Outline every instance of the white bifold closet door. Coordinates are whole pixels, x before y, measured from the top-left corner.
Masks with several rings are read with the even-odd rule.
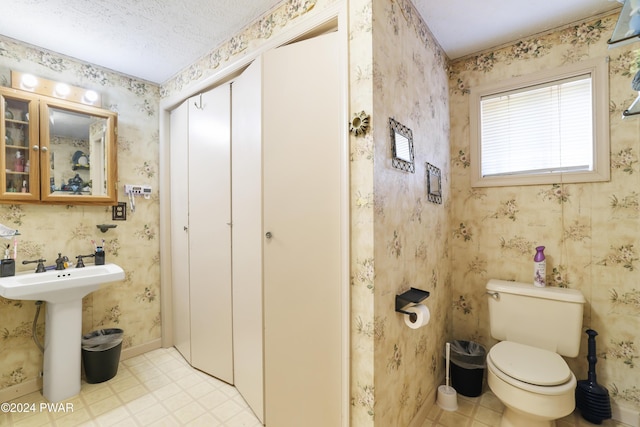
[[[349,258],[342,245],[343,231],[341,216],[345,183],[343,139],[347,121],[344,116],[340,67],[338,33],[330,33],[269,51],[253,62],[232,84],[232,171],[234,335],[235,385],[266,426],[281,427],[322,427],[342,425],[342,303],[342,268]]]
[[[174,304],[174,326],[176,347],[193,366],[229,383],[233,383],[231,268],[231,229],[230,136],[230,86],[226,84],[188,100],[171,113],[171,180],[172,280]]]
[[[189,272],[188,203],[189,199],[188,178],[188,100],[171,112],[170,121],[170,195],[171,201],[170,210],[172,289],[172,325],[174,345],[187,361],[191,360],[190,312],[189,305],[190,297]]]

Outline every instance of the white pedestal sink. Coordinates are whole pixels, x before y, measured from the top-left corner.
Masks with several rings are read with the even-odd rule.
[[[21,300],[40,300],[46,302],[43,380],[43,396],[51,402],[58,402],[69,398],[79,393],[81,386],[81,346],[82,324],[82,298],[97,289],[103,284],[121,280],[125,277],[123,269],[114,263],[103,265],[89,265],[83,268],[71,268],[63,270],[52,270],[41,273],[20,273],[15,276],[0,278],[0,296],[8,299]]]

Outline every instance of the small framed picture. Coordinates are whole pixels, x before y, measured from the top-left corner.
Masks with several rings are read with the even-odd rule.
[[[392,118],[389,118],[390,133],[392,149],[392,166],[403,171],[414,173],[415,172],[413,140],[412,131]]]
[[[428,200],[433,203],[442,204],[442,194],[441,173],[440,169],[434,166],[429,163],[426,163],[426,176],[427,192]]]

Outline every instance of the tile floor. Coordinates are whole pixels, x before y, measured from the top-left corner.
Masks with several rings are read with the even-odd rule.
[[[458,394],[458,410],[454,412],[446,411],[442,410],[437,404],[433,406],[426,420],[421,427],[498,427],[500,423],[501,414],[504,408],[502,404],[491,391],[485,391],[480,397],[466,397]],[[595,425],[583,419],[578,412],[574,413],[556,422],[556,427],[589,427]],[[611,420],[604,420],[600,426],[605,427],[627,427],[627,425]]]
[[[120,427],[137,426],[155,426],[258,427],[262,425],[234,387],[191,368],[177,351],[173,348],[156,350],[122,361],[119,366],[117,375],[109,381],[97,384],[82,383],[81,394],[63,402],[63,408],[67,403],[72,404],[70,412],[40,410],[40,403],[46,402],[39,391],[14,400],[15,403],[35,403],[35,412],[0,414],[0,426],[66,426],[116,426]]]
[[[120,427],[151,426],[258,427],[262,425],[234,387],[191,368],[177,351],[173,348],[155,350],[121,362],[116,376],[111,380],[98,384],[82,383],[81,394],[63,402],[63,407],[73,409],[69,412],[40,410],[40,403],[47,404],[39,391],[14,400],[14,403],[35,405],[36,410],[22,413],[0,413],[0,426],[30,427],[41,426],[69,427],[74,426],[116,426]],[[499,426],[503,405],[489,390],[475,398],[458,395],[458,410],[454,412],[445,411],[434,405],[422,427],[478,427]],[[594,425],[582,419],[577,412],[557,422],[557,427],[586,427]],[[626,427],[626,425],[606,419],[600,426],[607,427]]]

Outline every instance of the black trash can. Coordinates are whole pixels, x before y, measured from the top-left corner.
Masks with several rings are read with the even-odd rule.
[[[451,384],[457,393],[469,397],[478,397],[482,392],[483,381],[486,362],[486,351],[484,347],[474,341],[455,340],[450,343],[451,379]]]
[[[82,336],[82,360],[85,373],[86,381],[91,384],[104,382],[111,379],[117,374],[123,338],[123,329],[110,328],[94,331]]]

